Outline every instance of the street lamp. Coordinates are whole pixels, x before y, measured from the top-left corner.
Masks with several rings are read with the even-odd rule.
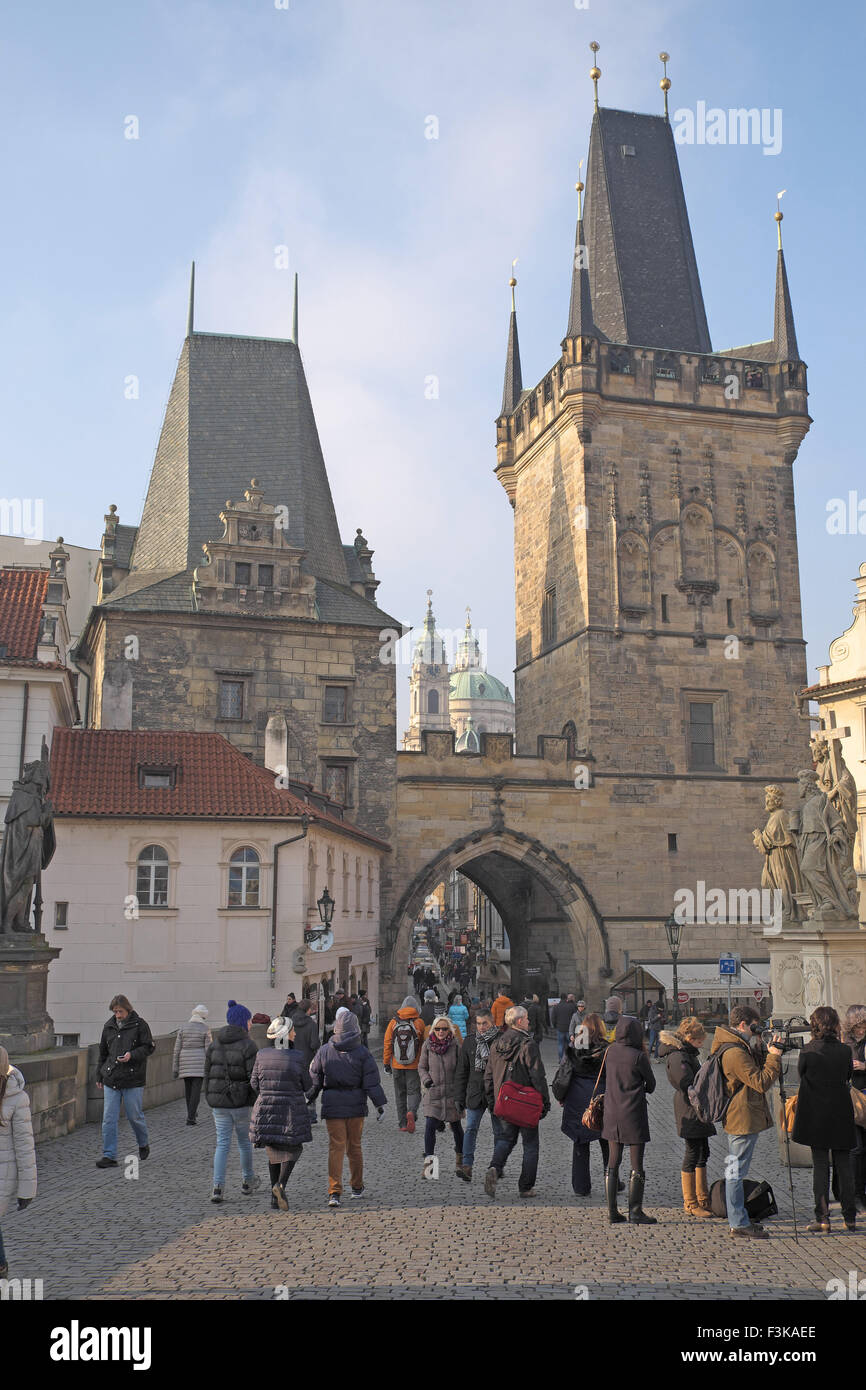
[[[335,900],[331,897],[327,885],[322,896],[317,902],[317,906],[321,921],[326,928],[330,927],[332,921],[335,905]]]
[[[683,923],[677,921],[673,912],[665,922],[665,931],[673,963],[673,986],[674,1020],[675,1026],[679,1021],[678,978],[678,969],[677,965],[683,931]]]

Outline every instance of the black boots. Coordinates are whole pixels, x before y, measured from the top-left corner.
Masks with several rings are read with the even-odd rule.
[[[618,1210],[617,1203],[617,1193],[618,1189],[617,1178],[607,1169],[605,1175],[605,1189],[608,1207],[609,1223],[613,1224],[624,1223],[626,1219]]]
[[[632,1171],[630,1175],[628,1198],[629,1213],[628,1220],[630,1224],[657,1224],[656,1219],[648,1216],[642,1211],[642,1206],[645,1184],[645,1174]]]

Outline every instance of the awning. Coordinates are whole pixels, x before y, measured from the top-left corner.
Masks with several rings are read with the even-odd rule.
[[[688,994],[690,999],[727,998],[727,981],[719,976],[718,962],[694,963],[683,961],[678,964],[677,981],[679,994]],[[647,987],[661,987],[670,999],[673,989],[673,963],[644,963],[636,962],[614,987],[637,993],[640,987],[639,971],[643,973]],[[740,985],[732,983],[731,991],[732,997],[754,999],[768,996],[770,992],[770,961],[743,961]]]

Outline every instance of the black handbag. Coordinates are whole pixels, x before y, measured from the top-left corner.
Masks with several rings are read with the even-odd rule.
[[[573,1063],[566,1052],[551,1082],[551,1090],[555,1099],[561,1103],[565,1100],[574,1075]]]

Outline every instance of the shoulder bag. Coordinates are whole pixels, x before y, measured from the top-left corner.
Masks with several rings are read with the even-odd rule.
[[[602,1132],[604,1120],[604,1093],[597,1094],[599,1083],[602,1077],[606,1061],[607,1049],[604,1054],[590,1101],[582,1116],[582,1123],[585,1128],[594,1132]]]

